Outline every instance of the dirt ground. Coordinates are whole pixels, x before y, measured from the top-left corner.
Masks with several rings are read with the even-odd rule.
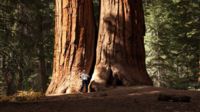
[[[136,87],[121,87],[110,89],[106,91],[95,93],[80,94],[72,95],[55,96],[47,97],[41,97],[38,101],[14,102],[0,102],[0,112],[200,112],[200,92],[195,91],[175,90],[171,89],[159,88],[144,86],[138,86]],[[160,95],[172,96],[179,97],[177,98],[186,96],[192,99],[185,101],[179,100],[175,101],[171,100],[159,100]]]

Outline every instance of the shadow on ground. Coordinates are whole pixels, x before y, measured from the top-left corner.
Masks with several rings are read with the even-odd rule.
[[[42,97],[38,101],[20,102],[0,102],[0,112],[171,112],[169,111],[178,112],[199,112],[200,108],[200,92],[180,90],[167,89],[163,88],[158,88],[146,86],[139,86],[135,87],[125,87],[111,88],[102,92],[85,94],[67,95],[60,96]],[[180,102],[167,101],[163,101],[157,100],[160,94],[170,95],[177,96],[187,96],[192,99],[188,102],[184,102],[178,101]]]

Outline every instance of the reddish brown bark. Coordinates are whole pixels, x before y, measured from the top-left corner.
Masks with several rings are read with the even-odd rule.
[[[144,41],[143,37],[145,33],[144,17],[141,0],[101,0],[101,4],[100,21],[96,57],[96,62],[93,75],[90,84],[90,91],[96,90],[96,91],[107,86],[118,85],[124,85],[128,86],[133,85],[152,85],[152,82],[148,75],[146,71],[145,62],[145,58]],[[53,75],[52,80],[46,93],[47,95],[51,94],[55,94],[70,93],[79,92],[81,85],[81,80],[79,75],[83,69],[86,69],[86,72],[89,73],[93,67],[94,60],[95,50],[95,31],[92,4],[92,0],[56,0],[56,16],[55,37],[54,58]]]
[[[52,94],[73,93],[79,92],[79,91],[81,87],[81,82],[80,75],[79,75],[84,68],[88,74],[91,69],[91,68],[94,56],[94,52],[95,28],[95,24],[93,15],[93,11],[92,0],[55,0],[56,2],[56,8],[55,12],[56,16],[55,25],[55,37],[54,54],[53,73],[52,80],[50,84],[46,93],[48,95]]]
[[[96,63],[93,75],[90,83],[90,87],[91,91],[100,89],[107,86],[113,85],[152,85],[152,82],[147,73],[145,65],[145,58],[144,41],[143,37],[145,33],[144,16],[142,6],[142,0],[101,0],[101,5],[99,29],[97,51]]]

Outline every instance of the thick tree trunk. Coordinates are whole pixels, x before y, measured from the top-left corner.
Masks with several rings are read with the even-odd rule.
[[[52,80],[50,84],[46,93],[46,95],[54,94],[75,93],[80,91],[81,85],[80,73],[81,73],[84,68],[88,74],[89,73],[91,69],[93,61],[95,48],[94,46],[95,34],[95,24],[93,15],[93,11],[92,0],[55,0],[56,2],[56,8],[55,12],[56,16],[55,29],[55,37],[54,54],[53,73]]]
[[[144,41],[143,37],[145,33],[144,15],[142,5],[142,0],[101,0],[100,22],[97,47],[97,54],[95,67],[93,75],[90,84],[90,91],[95,91],[110,85],[128,85],[126,86],[135,85],[152,85],[152,82],[147,73],[145,65],[145,58]]]

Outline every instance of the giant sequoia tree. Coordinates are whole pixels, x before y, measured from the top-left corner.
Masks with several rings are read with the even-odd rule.
[[[52,80],[48,88],[46,93],[47,95],[52,94],[56,94],[79,92],[81,85],[81,80],[79,75],[84,68],[88,74],[89,73],[91,69],[94,56],[94,52],[95,28],[95,24],[93,15],[93,11],[92,0],[54,0],[56,1],[55,12],[55,35],[54,52],[53,73]]]
[[[142,0],[101,0],[101,5],[99,29],[97,49],[97,54],[95,67],[93,75],[91,80],[90,87],[93,90],[99,89],[102,87],[113,85],[151,85],[152,82],[148,75],[146,71],[145,62],[145,55],[143,38],[145,31],[144,16],[142,6]]]
[[[46,94],[55,94],[66,93],[79,92],[81,85],[81,81],[79,77],[81,70],[86,69],[87,73],[93,71],[92,77],[90,83],[90,90],[93,91],[99,90],[102,88],[113,85],[128,85],[126,86],[135,85],[151,85],[152,82],[148,75],[146,71],[145,64],[145,54],[144,47],[143,38],[145,31],[144,18],[142,6],[142,0],[101,0],[101,6],[98,38],[97,45],[95,43],[95,31],[94,20],[93,15],[92,0],[56,0],[56,11],[55,42],[54,55],[53,78],[49,87]],[[97,46],[97,52],[94,51]]]

